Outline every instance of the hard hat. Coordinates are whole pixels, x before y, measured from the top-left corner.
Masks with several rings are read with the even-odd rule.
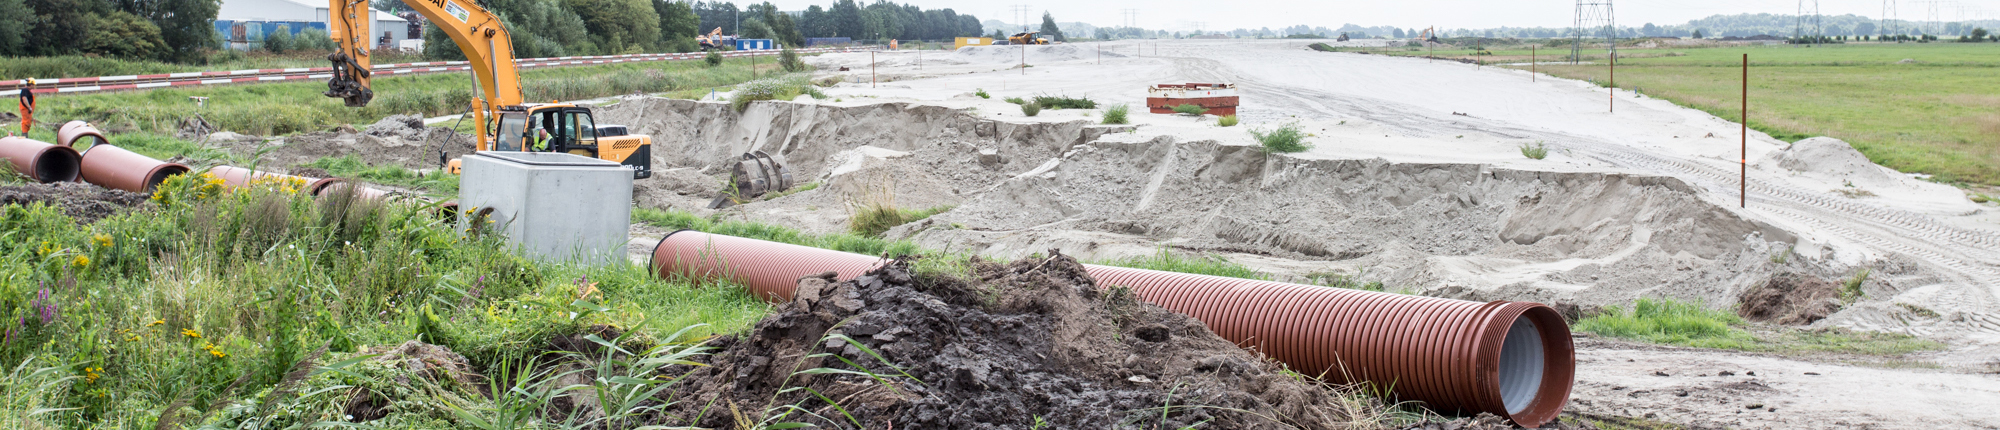
[[[36,79],[32,78],[26,78],[22,81],[28,86],[33,86],[37,83]]]

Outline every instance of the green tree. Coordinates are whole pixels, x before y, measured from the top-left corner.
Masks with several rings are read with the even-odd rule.
[[[565,4],[581,18],[592,39],[604,53],[627,53],[642,52],[660,41],[660,18],[647,0],[565,0]]]
[[[0,0],[0,56],[17,56],[26,54],[27,33],[32,26],[31,21],[34,16],[33,10],[29,9],[23,0]]]
[[[804,12],[799,20],[800,29],[804,37],[827,37],[833,34],[830,15],[824,9],[817,5],[812,5]]]
[[[767,25],[761,18],[751,18],[746,20],[742,26],[743,30],[740,36],[746,39],[775,39],[771,26]]]
[[[1990,34],[1987,30],[1983,28],[1976,28],[1971,31],[1972,41],[1977,42],[1983,41]]]
[[[92,15],[111,12],[106,2],[85,0],[24,0],[25,5],[32,11],[31,27],[25,35],[25,54],[35,56],[51,56],[72,54],[80,52],[91,28]]]
[[[838,0],[831,9],[829,13],[831,21],[832,36],[839,37],[843,36],[858,39],[862,39],[866,37],[863,33],[867,30],[862,11],[853,0]]]
[[[150,22],[136,15],[122,11],[116,11],[106,14],[90,14],[87,19],[90,30],[82,39],[81,52],[116,57],[138,59],[150,59],[157,58],[167,50],[159,28]]]
[[[760,5],[751,6],[757,9],[763,23],[767,25],[771,33],[769,37],[787,46],[802,46],[804,42],[803,37],[800,33],[797,25],[789,14],[781,13],[772,3],[765,2]]]
[[[141,2],[136,4],[151,6],[127,11],[150,20],[158,29],[160,37],[165,44],[158,57],[163,60],[184,63],[204,62],[208,51],[219,47],[212,36],[214,29],[213,23],[217,16],[221,4],[221,0],[160,0],[153,2]]]
[[[1696,39],[1700,39],[1704,38],[1703,31],[1697,29],[1692,32],[1692,38]]]
[[[663,50],[671,52],[691,52],[699,48],[692,38],[700,32],[700,17],[694,13],[690,4],[684,1],[654,0],[654,8],[659,16]]]
[[[1053,41],[1065,41],[1066,39],[1050,14],[1045,12],[1040,30],[1043,36],[1050,38]]]

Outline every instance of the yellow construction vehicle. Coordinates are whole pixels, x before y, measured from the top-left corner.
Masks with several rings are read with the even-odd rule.
[[[720,49],[729,45],[730,39],[726,39],[722,32],[720,27],[716,27],[713,31],[706,35],[697,35],[696,40],[700,48],[705,51]]]
[[[623,126],[597,125],[589,108],[560,103],[525,103],[509,35],[497,16],[470,0],[402,0],[441,29],[465,53],[481,92],[472,101],[473,119],[478,128],[476,151],[515,151],[562,152],[617,162],[632,170],[635,178],[648,178],[651,174],[651,138],[643,135],[627,135]],[[370,82],[372,34],[369,27],[374,18],[369,0],[330,0],[329,33],[339,48],[328,56],[334,68],[325,96],[343,99],[349,107],[365,107],[374,95]],[[447,171],[458,172],[458,160],[447,162]]]
[[[1008,38],[1008,43],[1012,45],[1049,45],[1051,41],[1047,38],[1037,38],[1038,32],[1025,32],[1013,35]]]

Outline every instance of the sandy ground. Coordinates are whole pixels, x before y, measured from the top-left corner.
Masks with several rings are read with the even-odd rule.
[[[2000,383],[1989,363],[2000,363],[2000,218],[1955,190],[1871,165],[1839,141],[1813,140],[1790,144],[1753,133],[1748,144],[1748,208],[1738,208],[1738,127],[1729,121],[1628,92],[1609,93],[1586,83],[1443,61],[1313,52],[1297,41],[1180,41],[1155,44],[1111,43],[874,54],[838,54],[812,58],[824,70],[849,67],[827,100],[755,104],[739,115],[719,103],[623,98],[599,115],[655,137],[657,177],[641,187],[640,204],[782,223],[812,231],[839,231],[856,196],[890,194],[901,208],[953,205],[956,209],[888,233],[933,247],[1015,258],[1054,247],[1083,258],[1118,258],[1171,249],[1219,254],[1282,276],[1338,273],[1445,297],[1604,305],[1663,295],[1729,307],[1740,293],[1783,271],[1840,279],[1863,268],[1871,270],[1864,300],[1814,325],[1908,333],[1949,342],[1948,350],[1906,358],[1934,368],[1896,369],[1838,364],[1838,358],[1797,358],[1584,341],[1573,410],[1588,414],[1645,417],[1704,427],[1769,428],[1877,427],[1882,428],[1997,427],[2000,419],[1973,405],[1996,404]],[[1049,110],[1031,119],[1000,98],[1061,94],[1141,107],[1147,83],[1232,81],[1243,89],[1242,127],[1221,128],[1209,118],[1133,113],[1131,127],[1094,127],[1096,111]],[[823,181],[822,189],[718,212],[700,212],[729,156],[754,149],[789,157],[801,182]],[[1287,157],[1253,151],[1249,130],[1298,123],[1316,148]],[[1553,148],[1545,160],[1523,158],[1517,147],[1535,141]]]

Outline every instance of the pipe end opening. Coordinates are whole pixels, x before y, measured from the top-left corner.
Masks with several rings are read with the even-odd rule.
[[[74,151],[59,147],[49,147],[35,158],[34,167],[35,179],[43,183],[64,182],[74,182],[80,178],[81,170],[81,156]]]

